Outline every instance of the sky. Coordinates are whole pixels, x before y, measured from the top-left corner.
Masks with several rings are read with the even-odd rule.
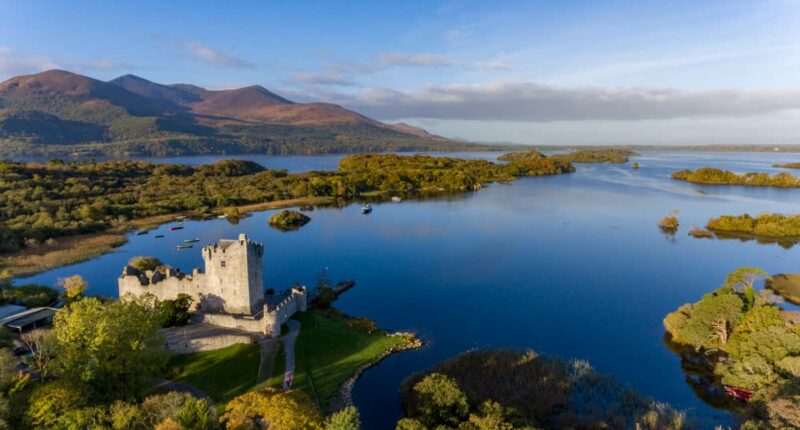
[[[647,1],[415,1],[139,1],[135,2],[0,0],[0,80],[59,67],[106,81],[129,72],[159,83],[190,83],[216,90],[258,84],[295,101],[329,101],[386,122],[406,122],[445,136],[483,142],[513,142],[531,144],[800,144],[800,1]]]

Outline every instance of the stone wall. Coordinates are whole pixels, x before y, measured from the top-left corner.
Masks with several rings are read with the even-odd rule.
[[[199,323],[205,323],[228,328],[238,329],[250,332],[268,334],[264,318],[245,317],[228,314],[197,312],[194,317],[193,320]]]

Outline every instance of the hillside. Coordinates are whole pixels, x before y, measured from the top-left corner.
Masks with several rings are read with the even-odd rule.
[[[36,74],[16,77],[0,83],[0,156],[153,156],[228,153],[305,154],[379,151],[389,151],[486,149],[482,146],[448,140],[407,124],[386,124],[337,105],[325,103],[296,103],[259,86],[225,90],[209,90],[189,84],[162,85],[134,75],[125,75],[107,82],[65,71],[52,70]]]

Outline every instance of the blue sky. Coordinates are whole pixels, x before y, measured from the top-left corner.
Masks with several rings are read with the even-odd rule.
[[[298,101],[332,101],[382,120],[409,122],[447,136],[483,141],[511,141],[536,144],[652,143],[800,143],[800,1],[551,1],[447,1],[209,2],[2,1],[0,20],[0,79],[57,67],[105,80],[130,72],[160,83],[191,83],[216,89],[258,84]]]

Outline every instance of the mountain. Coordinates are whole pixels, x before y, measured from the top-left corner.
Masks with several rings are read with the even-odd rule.
[[[260,86],[250,86],[236,89],[210,90],[187,84],[164,85],[130,74],[106,82],[66,71],[52,70],[41,73],[16,77],[0,83],[0,156],[30,155],[89,156],[152,156],[225,153],[304,154],[377,151],[421,151],[476,149],[475,145],[452,141],[407,124],[386,124],[334,104],[322,103],[296,103]]]

